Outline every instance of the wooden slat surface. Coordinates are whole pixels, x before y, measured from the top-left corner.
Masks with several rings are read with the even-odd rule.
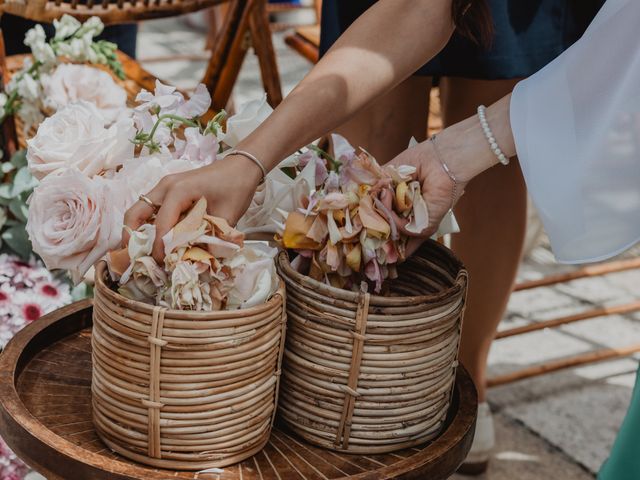
[[[169,472],[145,467],[126,460],[109,451],[96,436],[91,420],[91,345],[91,305],[88,300],[61,309],[35,322],[17,335],[0,357],[0,433],[11,447],[27,462],[50,479],[133,479],[156,480],[172,478],[184,479],[257,480],[327,480],[341,478],[375,479],[408,478],[437,480],[448,478],[463,460],[469,448],[473,434],[477,404],[475,390],[466,372],[460,369],[450,415],[444,433],[431,444],[384,455],[347,455],[323,450],[307,444],[290,433],[276,426],[267,447],[260,453],[236,466],[228,467],[220,474],[200,474],[192,472]]]

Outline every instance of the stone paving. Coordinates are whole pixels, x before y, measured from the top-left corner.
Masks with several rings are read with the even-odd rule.
[[[493,389],[489,392],[489,401],[496,414],[498,448],[489,472],[484,478],[489,480],[592,479],[606,457],[629,401],[638,361],[637,357],[571,369]],[[604,347],[620,346],[640,342],[640,313],[633,313],[586,321],[495,342],[490,357],[491,374],[503,373],[551,359],[560,358]],[[508,312],[500,328],[508,328],[562,315],[573,314],[591,306],[614,305],[638,299],[640,292],[640,271],[629,271],[598,278],[581,280],[558,286],[513,294]],[[161,78],[169,80],[184,88],[192,88],[204,69],[203,60],[153,61],[153,57],[181,54],[204,57],[203,32],[185,23],[171,20],[143,23],[138,51],[147,68]],[[310,64],[284,46],[282,33],[274,38],[285,93],[289,92],[310,68]],[[520,274],[521,279],[531,279],[574,268],[556,265],[544,240],[523,263]],[[255,56],[248,55],[234,94],[236,104],[258,97],[262,92]]]

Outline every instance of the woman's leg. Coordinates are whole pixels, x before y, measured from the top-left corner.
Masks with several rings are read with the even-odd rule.
[[[468,269],[470,277],[467,307],[463,326],[461,348],[461,361],[469,371],[476,384],[481,402],[486,400],[486,364],[490,346],[499,323],[504,315],[520,261],[526,225],[526,188],[517,160],[506,167],[500,166],[486,171],[471,182],[456,208],[455,213],[462,231],[452,236],[452,248]],[[444,124],[450,125],[475,114],[478,105],[493,103],[511,91],[517,81],[491,81],[448,78],[443,80],[441,90]]]
[[[336,131],[342,135],[355,147],[363,147],[369,152],[381,163],[387,163],[407,147],[412,136],[422,142],[426,136],[429,105],[429,96],[431,81],[430,77],[413,76],[406,80],[392,91],[378,99]]]

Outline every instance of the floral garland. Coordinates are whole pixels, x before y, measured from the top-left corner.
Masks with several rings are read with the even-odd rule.
[[[105,65],[120,79],[124,79],[124,72],[116,53],[117,45],[104,40],[97,41],[93,39],[101,33],[105,27],[99,17],[92,17],[83,24],[69,15],[65,15],[59,20],[54,20],[55,35],[48,43],[42,25],[37,25],[27,32],[24,43],[31,48],[33,59],[26,58],[22,69],[14,74],[8,85],[5,93],[0,93],[0,123],[9,115],[17,114],[24,123],[26,131],[43,120],[44,116],[43,112],[46,108],[43,81],[64,61]]]

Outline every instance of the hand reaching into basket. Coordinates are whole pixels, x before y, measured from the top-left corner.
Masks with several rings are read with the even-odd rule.
[[[157,233],[153,248],[153,257],[160,265],[163,261],[165,256],[162,239],[178,221],[182,213],[186,211],[201,197],[207,198],[208,213],[223,218],[231,225],[235,225],[250,203],[261,177],[260,172],[253,163],[245,157],[234,155],[229,156],[208,166],[182,173],[165,176],[145,197],[151,202],[137,201],[125,214],[125,225],[133,230],[144,224],[155,214],[155,222]],[[123,235],[123,245],[127,244],[130,235],[125,231]]]

